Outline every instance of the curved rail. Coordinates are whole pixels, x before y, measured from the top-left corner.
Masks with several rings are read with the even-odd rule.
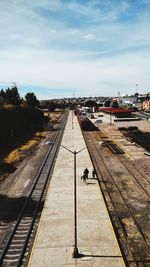
[[[54,168],[54,163],[60,144],[68,116],[68,112],[66,112],[63,118],[60,126],[61,130],[55,135],[50,145],[50,147],[46,156],[38,172],[33,186],[23,206],[15,225],[3,250],[0,259],[0,266],[9,266],[9,265],[18,267],[22,265],[26,251],[29,252],[27,250],[29,242],[31,238],[32,230],[33,232],[34,227],[41,204],[49,179],[49,177],[52,172],[53,166]],[[30,217],[28,214],[30,210]]]

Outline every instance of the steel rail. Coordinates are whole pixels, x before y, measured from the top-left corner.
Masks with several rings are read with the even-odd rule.
[[[139,182],[144,180],[141,179],[144,179],[148,184],[149,185],[150,185],[150,181],[138,170],[137,170],[135,166],[133,167],[132,163],[127,160],[123,155],[116,155],[119,160],[125,167],[128,171],[134,178],[136,181],[147,195],[149,196],[147,197],[150,197],[150,193],[146,192],[148,191],[146,190],[144,185],[141,184],[143,183]],[[135,177],[137,176],[137,177],[140,176],[140,179],[139,180]],[[133,169],[134,167],[134,171]],[[136,176],[135,175],[136,172]]]
[[[105,165],[110,176],[113,181],[114,184],[122,199],[125,206],[126,206],[127,210],[129,213],[135,224],[139,230],[139,232],[141,235],[143,239],[146,243],[149,248],[149,245],[146,239],[145,235],[138,222],[130,207],[125,198],[123,195],[122,191],[121,190],[118,185],[113,176],[110,172],[110,171],[105,162],[102,156],[101,158],[101,162],[102,160],[104,165]],[[141,257],[141,255],[138,255],[139,258],[140,256],[140,260],[141,262],[143,261]],[[134,258],[136,262],[136,257],[134,254]],[[127,235],[127,230],[126,232],[125,226],[124,229]],[[107,184],[106,187],[107,189]],[[133,252],[132,255],[133,257]],[[117,213],[118,215],[118,212]],[[120,219],[121,221],[121,218]]]
[[[97,171],[98,177],[98,181],[103,195],[108,212],[117,238],[124,260],[126,264],[128,267],[126,257],[123,251],[121,241],[120,242],[118,231],[116,226],[113,220],[114,214],[112,218],[112,213],[109,209],[108,198],[109,196],[109,199],[113,208],[113,211],[115,215],[115,222],[117,219],[117,221],[125,239],[125,241],[127,237],[127,233],[123,223],[122,224],[122,220],[119,215],[112,198],[111,193],[110,193],[108,188],[107,187],[107,182],[104,177],[101,171],[99,165],[99,163],[96,158],[94,154],[93,156],[92,148],[88,146],[89,153],[91,157],[94,167]],[[131,250],[129,251],[132,256],[134,260],[134,256]],[[128,248],[127,248],[128,250],[130,249]],[[99,158],[99,153],[98,156]],[[100,174],[100,178],[99,176]],[[106,195],[107,193],[107,197]]]
[[[38,198],[37,204],[34,211],[33,212],[32,219],[25,239],[23,243],[22,249],[18,258],[18,260],[17,265],[15,264],[14,266],[21,266],[24,256],[25,250],[26,252],[27,247],[30,237],[39,209],[45,190],[49,179],[49,175],[51,172],[54,164],[55,158],[58,152],[66,123],[68,115],[68,112],[66,112],[62,120],[61,124],[61,128],[58,132],[54,137],[51,144],[47,154],[36,176],[34,184],[22,208],[18,218],[14,227],[4,248],[2,254],[0,258],[0,266],[3,266],[3,263],[5,264],[4,266],[7,266],[5,262],[4,261],[8,252],[16,232],[23,217],[24,213],[25,212],[30,201],[31,200],[32,201],[33,194],[38,184],[38,181],[40,181],[40,177],[44,168],[46,165],[47,161],[51,155],[53,156],[48,164],[49,165],[49,169],[46,175],[45,181],[43,185],[42,184],[43,187],[40,193],[39,200]],[[38,195],[39,193],[39,187],[38,190]]]
[[[119,237],[118,231],[114,222],[113,221],[112,215],[109,209],[108,202],[107,200],[109,199],[113,208],[113,212],[115,213],[115,221],[117,218],[117,223],[119,223],[119,226],[124,237],[125,239],[127,236],[127,234],[124,225],[121,219],[119,215],[118,217],[118,213],[114,204],[113,201],[112,197],[107,187],[107,182],[103,176],[103,175],[99,167],[99,162],[98,164],[97,159],[93,153],[93,142],[91,146],[90,145],[89,139],[90,141],[94,141],[90,139],[92,138],[86,138],[84,131],[82,131],[84,139],[88,149],[91,160],[96,171],[98,175],[98,177],[97,175],[99,185],[101,189],[102,194],[107,208],[109,216],[111,221],[117,238],[124,261],[127,267],[129,266],[127,261],[126,256],[122,248],[122,245],[120,240]],[[95,150],[100,158],[101,158],[99,151],[96,144],[95,145]],[[132,251],[130,251],[130,255],[131,254],[133,259],[134,259],[134,255],[132,255]],[[105,187],[105,191],[104,193],[104,189]],[[106,198],[106,194],[107,192],[107,196]],[[100,179],[101,177],[101,181]]]
[[[121,195],[122,198],[124,202],[127,206],[128,210],[129,211],[131,215],[134,220],[134,221],[138,228],[146,243],[147,243],[147,241],[144,234],[139,225],[137,221],[136,220],[136,219],[125,200],[123,196],[121,191],[114,180],[108,168],[105,163],[103,157],[102,159],[102,154],[101,156],[99,152],[97,149],[98,155],[105,166],[105,167],[107,170],[110,176],[111,176],[118,191]],[[107,184],[104,183],[107,193],[109,196],[112,202],[112,203],[114,207],[113,201],[110,194],[108,187],[107,189]],[[98,168],[99,172],[100,173],[103,180],[104,182],[103,176],[100,170],[98,162],[97,162],[95,158],[94,163],[95,163],[97,168],[96,169]],[[119,220],[120,221],[122,226],[123,226],[121,221],[121,219],[116,209],[115,210]],[[92,149],[90,146],[90,151],[91,157],[92,159],[94,155],[92,151]],[[133,259],[134,259],[136,263],[137,261],[135,257],[132,252]],[[144,262],[141,258],[140,261],[141,263],[142,261],[144,265]],[[88,148],[89,146],[89,141],[88,143],[86,141]],[[125,232],[126,235],[126,232],[124,228],[124,226],[123,228]],[[108,205],[107,206],[108,208]]]
[[[111,174],[109,169],[106,164],[105,161],[101,155],[101,162],[102,160],[104,165],[105,165],[110,176],[113,181],[113,182],[117,189],[123,201],[126,206],[129,213],[130,213],[131,217],[133,220],[135,224],[139,230],[139,232],[143,238],[143,239],[149,248],[149,244],[143,231],[140,226],[139,222],[138,222],[136,217],[132,211],[127,201],[122,192],[117,183],[114,179],[113,175]],[[139,257],[141,262],[145,262],[144,261],[141,257],[143,256],[139,255],[137,256]],[[134,255],[135,261],[136,263],[137,261],[135,257]],[[106,187],[107,189],[107,184]],[[133,253],[132,254],[133,256]],[[144,263],[143,264],[144,266]]]
[[[98,168],[96,168],[95,167],[96,171],[98,169],[99,175],[100,173],[101,179],[104,181],[100,181],[100,185],[101,189],[103,190],[102,187],[103,186],[105,186],[105,194],[107,191],[107,193],[112,201],[111,200],[113,207],[113,201],[110,194],[112,192],[109,192],[109,188],[107,188],[107,184],[101,182],[105,182],[105,181],[99,167],[99,165],[96,159],[95,160],[95,156],[92,152],[92,148],[90,148],[91,154],[91,158],[94,164],[93,165]],[[135,216],[134,215],[132,211],[128,205],[128,204],[124,198],[124,197],[119,187],[118,189],[119,191],[125,204],[126,204],[128,209],[127,208],[128,212],[130,212],[132,217],[140,232],[144,240],[147,245],[148,248],[149,246],[149,245],[146,239],[145,235],[140,226],[138,221],[137,221]],[[141,255],[140,259],[136,257],[137,255],[134,257],[133,253],[132,253],[134,261],[132,261],[131,262],[135,262],[136,265],[139,266],[138,262],[143,263],[140,266],[145,266],[145,263],[148,261],[143,260],[142,255]],[[102,155],[99,155],[99,156],[105,165],[109,174],[111,175],[113,180],[116,186],[116,183],[107,166],[103,158],[102,159]],[[107,208],[108,208],[107,201],[103,192],[102,191]],[[92,141],[91,138],[87,138],[87,142],[86,143],[88,148],[89,140]],[[136,180],[136,181],[140,186],[140,188],[144,189],[142,185]],[[86,140],[86,136],[83,130],[83,134]],[[132,174],[132,178],[134,176],[132,172],[130,170],[130,174]],[[148,192],[144,190],[145,193],[149,196]],[[150,182],[142,175],[148,183]],[[123,228],[125,231],[126,234],[126,230],[123,226]],[[93,161],[93,157],[92,155],[94,155],[94,159]],[[120,157],[116,155],[118,159]],[[123,155],[119,155],[122,157],[123,157]],[[129,169],[125,166],[127,170]],[[110,214],[109,210],[108,210],[109,214]],[[121,219],[120,217],[120,221],[121,223]],[[129,261],[127,262],[130,262],[130,259]],[[94,138],[93,140],[95,141]],[[110,216],[111,218],[111,215]]]

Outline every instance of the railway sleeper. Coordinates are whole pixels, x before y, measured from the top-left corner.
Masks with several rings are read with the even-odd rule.
[[[20,253],[16,253],[12,254],[8,251],[7,255],[5,257],[4,261],[7,260],[5,261],[9,260],[8,261],[12,259],[16,260],[15,259],[15,257],[17,262],[19,257],[20,257]],[[27,256],[29,253],[27,250],[24,255],[25,256]]]
[[[32,217],[29,222],[29,220],[27,221],[21,221],[20,226],[21,227],[25,227],[30,225],[32,220]]]
[[[31,217],[27,217],[27,216],[23,218],[22,217],[22,222],[24,219],[25,222],[28,221],[30,222],[31,221]]]
[[[105,143],[110,150],[115,154],[124,154],[125,152],[119,147],[111,141],[106,141]]]
[[[20,253],[15,253],[13,254],[11,253],[9,251],[5,257],[4,261],[7,260],[5,261],[14,260],[18,261],[18,257],[20,256]]]
[[[8,255],[20,255],[20,254],[22,250],[21,246],[20,248],[9,248]]]
[[[11,267],[11,266],[13,267],[16,266],[12,264],[15,263],[19,260],[15,259],[7,259],[3,261],[3,266],[7,266]],[[10,265],[10,264],[11,264],[12,265]]]
[[[25,226],[30,224],[32,220],[32,214],[30,218],[31,219],[25,220],[25,214],[24,216],[21,220],[20,225],[21,225]]]
[[[18,233],[25,233],[29,228],[31,224],[32,223],[25,225],[22,227],[20,224],[16,230],[15,234]]]
[[[15,242],[20,241],[25,238],[26,238],[27,234],[20,234],[16,235],[15,233],[13,240],[12,239],[12,243]],[[30,235],[31,235],[32,237],[33,233],[32,231]]]
[[[21,230],[26,230],[29,225],[30,227],[30,224],[26,225],[28,224],[24,225],[20,225],[19,228]]]
[[[22,250],[22,246],[24,245],[22,245],[19,247],[17,247],[17,245],[13,247],[11,246],[8,251],[9,254],[15,251],[19,252],[19,254]],[[27,252],[29,250],[27,246]]]
[[[15,235],[11,245],[14,244],[15,246],[16,243],[20,243],[21,244],[24,239],[25,238],[20,237],[22,238],[19,238],[16,236]],[[25,235],[25,237],[26,237],[26,236]]]
[[[17,248],[22,247],[22,244],[20,243],[18,244],[12,244],[11,243],[10,248],[12,247],[13,248],[19,247]]]
[[[41,192],[36,192],[32,198],[32,200],[36,200],[40,198],[41,196]]]
[[[26,237],[26,234],[21,234],[18,230],[18,234],[16,231],[15,236],[15,237],[19,238],[18,237],[20,238],[21,236],[21,238],[24,237],[22,238]]]

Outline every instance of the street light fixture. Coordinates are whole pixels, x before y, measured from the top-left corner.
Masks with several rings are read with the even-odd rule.
[[[61,144],[60,146],[66,150],[74,155],[74,246],[73,255],[72,253],[74,259],[75,258],[80,258],[86,256],[83,254],[79,253],[77,245],[77,191],[76,174],[76,158],[77,154],[78,154],[82,151],[88,147],[86,146],[83,148],[77,151],[73,151],[69,149],[63,145]],[[99,145],[105,144],[104,143],[104,141],[99,141]],[[53,143],[49,141],[47,142],[45,143],[47,144],[53,144]],[[107,181],[102,181],[105,182]]]
[[[74,129],[73,122],[73,109],[72,112],[72,129]]]
[[[76,186],[77,188],[76,183],[76,155],[80,153],[82,151],[88,147],[85,147],[82,149],[78,151],[73,151],[62,145],[59,146],[63,147],[66,150],[73,154],[74,156],[74,245],[73,258],[78,258],[82,257],[82,254],[79,253],[77,245],[77,193]]]

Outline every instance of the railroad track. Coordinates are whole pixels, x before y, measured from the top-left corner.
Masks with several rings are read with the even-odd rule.
[[[141,172],[136,168],[132,162],[131,162],[126,158],[121,155],[118,158],[119,160],[125,167],[132,176],[137,183],[148,196],[150,199],[150,177],[149,179]]]
[[[148,179],[135,169],[133,165],[129,163],[127,159],[122,155],[113,155],[112,159],[116,159],[111,161],[111,153],[107,146],[102,147],[103,153],[96,143],[97,138],[91,133],[84,132],[84,136],[95,168],[97,172],[98,176],[100,180],[100,185],[102,189],[110,215],[113,225],[115,228],[116,235],[118,235],[120,244],[124,255],[127,266],[131,266],[144,267],[150,266],[150,242],[148,232],[144,230],[142,226],[143,218],[140,218],[136,208],[132,202],[134,198],[134,195],[128,196],[130,195],[126,193],[128,185],[134,181],[135,186],[138,193],[138,197],[142,196],[142,202],[138,204],[145,205],[148,203],[150,198],[150,185]],[[118,170],[114,170],[114,164],[116,160],[120,162],[120,166]],[[125,174],[123,178],[121,175],[123,167]],[[120,177],[117,178],[117,172],[120,172]],[[132,201],[129,200],[131,196],[133,196]],[[147,222],[147,227],[150,227]],[[146,207],[145,210],[146,213]]]
[[[46,192],[47,188],[52,172],[54,165],[55,160],[60,144],[68,116],[68,112],[66,112],[61,122],[60,129],[54,137],[52,141],[49,145],[50,146],[47,154],[39,170],[32,188],[23,206],[16,222],[11,225],[11,229],[9,234],[9,238],[5,237],[5,241],[2,246],[0,250],[0,266],[10,266],[12,267],[26,266],[32,244],[39,219],[39,214],[41,210]],[[8,224],[4,224],[0,229],[2,232],[3,226],[5,231],[7,227],[8,229]]]
[[[111,153],[118,154],[124,154],[125,152],[119,147],[111,140],[107,140],[106,142],[105,140],[105,145],[107,145],[107,147],[113,152]]]

